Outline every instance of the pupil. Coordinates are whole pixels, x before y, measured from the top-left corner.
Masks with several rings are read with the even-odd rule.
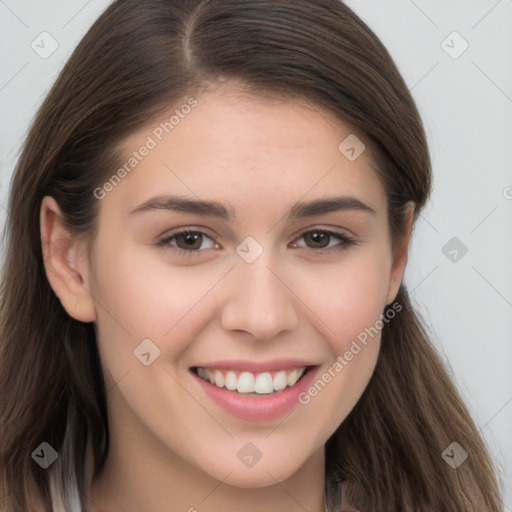
[[[197,242],[199,239],[199,245],[197,246],[200,246],[201,239],[201,235],[199,234],[183,234],[185,245],[189,246],[186,248],[192,248],[190,247],[196,248]]]
[[[309,235],[313,242],[313,243],[322,245],[320,246],[325,248],[326,244],[324,243],[327,239],[327,235],[325,233],[319,232],[314,232]]]

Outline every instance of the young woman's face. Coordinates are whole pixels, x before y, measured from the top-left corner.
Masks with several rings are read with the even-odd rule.
[[[99,228],[91,253],[94,265],[90,286],[95,301],[98,342],[107,385],[112,448],[125,437],[134,451],[189,467],[238,487],[268,486],[291,476],[309,461],[323,459],[323,446],[358,401],[373,372],[379,351],[381,314],[396,294],[404,268],[393,265],[385,190],[371,166],[368,149],[355,158],[362,148],[351,139],[338,148],[352,130],[328,113],[296,103],[244,97],[217,89],[196,98],[197,106],[183,109],[178,122],[166,133],[157,122],[131,136],[125,143],[126,160],[134,156],[138,163],[100,199]]]

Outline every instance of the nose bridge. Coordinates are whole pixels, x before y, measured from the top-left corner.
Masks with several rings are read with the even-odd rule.
[[[272,269],[272,258],[269,251],[262,251],[260,255],[249,263],[241,256],[237,262],[234,271],[230,273],[230,286],[221,316],[223,327],[228,330],[241,330],[249,332],[256,338],[267,339],[275,337],[282,331],[295,329],[297,322],[297,315],[293,299],[293,295],[284,283],[278,272]]]

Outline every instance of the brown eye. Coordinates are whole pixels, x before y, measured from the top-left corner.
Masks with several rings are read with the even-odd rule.
[[[328,246],[330,241],[331,235],[325,232],[319,231],[311,231],[303,236],[307,243],[309,241],[312,243],[311,248],[324,248]]]
[[[202,234],[198,233],[180,233],[174,236],[178,248],[191,250],[199,249],[202,243],[203,239]]]
[[[216,247],[216,241],[211,236],[199,231],[184,230],[168,234],[155,244],[160,247],[178,250],[178,252],[191,254],[203,252],[204,249],[211,249]]]
[[[351,245],[355,245],[358,243],[355,240],[342,233],[334,232],[327,230],[317,229],[302,233],[298,240],[304,239],[305,245],[294,243],[294,247],[314,249],[318,252],[327,252],[333,250],[342,250]]]

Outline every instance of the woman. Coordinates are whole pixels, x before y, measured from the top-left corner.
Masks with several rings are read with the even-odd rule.
[[[1,339],[2,510],[179,511],[257,510],[502,511],[494,470],[482,439],[411,307],[403,280],[411,229],[429,195],[431,175],[428,149],[418,111],[390,56],[375,35],[339,1],[127,0],[114,2],[88,32],[64,68],[34,121],[13,179],[8,222],[9,249],[3,277]]]

